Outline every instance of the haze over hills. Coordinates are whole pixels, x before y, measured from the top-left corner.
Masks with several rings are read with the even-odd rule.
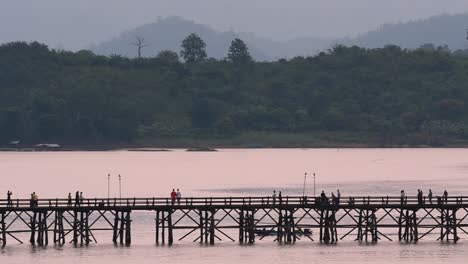
[[[355,45],[370,48],[378,48],[390,44],[394,44],[404,48],[412,49],[417,48],[424,44],[431,43],[437,46],[442,46],[447,45],[451,50],[463,49],[467,49],[468,45],[465,33],[468,28],[468,13],[455,15],[444,15],[434,16],[427,19],[395,24],[385,24],[378,29],[359,36],[354,38],[346,38],[336,42],[351,45]]]
[[[137,57],[136,48],[132,44],[135,40],[136,36],[143,37],[148,46],[143,49],[142,55],[148,57],[157,55],[161,50],[171,50],[179,53],[182,40],[191,33],[196,33],[204,40],[207,45],[207,50],[208,56],[219,59],[225,57],[228,51],[228,48],[232,40],[239,36],[234,31],[224,32],[217,31],[208,26],[199,24],[177,17],[171,17],[163,19],[159,19],[156,22],[143,25],[132,30],[124,32],[119,36],[94,47],[91,49],[98,54],[105,55],[117,54],[129,57]],[[266,60],[269,58],[267,54],[260,50],[255,48],[255,45],[249,45],[250,52],[256,60]]]
[[[353,38],[325,39],[310,37],[299,38],[286,41],[274,41],[270,39],[259,37],[252,33],[239,33],[231,30],[226,32],[218,31],[206,25],[198,24],[179,17],[168,17],[124,32],[119,36],[91,48],[96,54],[107,55],[116,54],[134,58],[137,53],[135,48],[132,44],[137,36],[143,37],[148,46],[143,51],[143,56],[153,57],[163,50],[180,51],[180,45],[183,39],[192,32],[201,36],[207,44],[207,52],[210,57],[221,59],[225,57],[232,39],[239,37],[246,42],[254,59],[260,61],[299,56],[310,56],[327,49],[337,44],[350,45],[355,45],[368,48],[376,48],[391,44],[397,45],[405,48],[414,49],[428,43],[438,46],[446,45],[452,50],[468,48],[468,44],[465,38],[465,33],[468,26],[468,14],[461,14],[457,15],[442,15],[431,17],[427,19],[395,24],[386,24],[377,29]]]

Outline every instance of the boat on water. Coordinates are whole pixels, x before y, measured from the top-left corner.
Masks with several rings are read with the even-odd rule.
[[[254,232],[256,235],[269,236],[276,236],[278,235],[278,231],[275,229],[268,229],[265,228],[261,229],[255,229]],[[298,236],[312,236],[312,230],[308,229],[300,230],[295,230],[295,234]],[[283,232],[285,232],[284,229]]]

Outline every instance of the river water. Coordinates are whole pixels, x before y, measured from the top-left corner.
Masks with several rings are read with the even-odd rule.
[[[308,173],[305,189],[307,195],[313,195],[314,187],[312,173],[316,174],[316,192],[323,190],[328,193],[340,189],[342,195],[398,195],[403,188],[407,194],[415,194],[418,188],[426,192],[430,187],[437,196],[447,189],[450,195],[468,195],[468,149],[241,149],[226,149],[216,152],[187,152],[180,150],[165,152],[132,152],[122,151],[100,152],[0,152],[0,193],[5,194],[7,190],[13,190],[13,198],[28,198],[31,192],[36,192],[40,198],[65,197],[70,192],[83,191],[85,197],[108,197],[108,174],[110,174],[110,197],[120,196],[118,175],[121,175],[121,191],[123,197],[167,197],[173,188],[180,188],[184,196],[207,196],[270,195],[273,190],[281,190],[284,195],[301,195],[303,190],[304,172]],[[234,242],[224,241],[212,246],[206,246],[188,241],[177,242],[171,247],[154,245],[154,215],[149,213],[134,213],[132,245],[128,247],[114,246],[108,233],[97,234],[99,243],[77,248],[70,245],[59,247],[51,245],[45,248],[17,244],[11,239],[6,247],[0,249],[0,262],[5,263],[126,263],[134,262],[145,263],[205,263],[360,263],[364,262],[383,263],[465,263],[468,256],[468,235],[463,235],[458,244],[436,242],[434,238],[427,237],[416,244],[403,244],[398,242],[382,241],[375,245],[356,242],[348,238],[335,245],[322,245],[318,242],[301,241],[293,245],[279,245],[271,241],[259,241],[253,246],[242,246]]]

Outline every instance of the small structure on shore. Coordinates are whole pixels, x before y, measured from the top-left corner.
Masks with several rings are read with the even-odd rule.
[[[60,150],[61,148],[62,147],[58,144],[41,143],[34,146],[36,150],[44,151],[49,150]]]
[[[194,152],[214,152],[218,150],[212,148],[206,147],[193,147],[195,148],[191,148],[187,149],[187,151]]]

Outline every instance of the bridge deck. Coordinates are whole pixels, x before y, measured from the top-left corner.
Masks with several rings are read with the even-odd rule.
[[[312,233],[321,242],[334,243],[347,237],[353,237],[358,241],[376,242],[380,239],[410,241],[417,241],[429,235],[435,236],[438,240],[457,242],[462,234],[468,235],[468,196],[435,197],[431,199],[424,197],[420,201],[414,196],[401,197],[397,196],[361,196],[343,197],[334,200],[305,196],[285,196],[281,197],[263,196],[253,197],[189,197],[173,200],[169,198],[98,198],[75,200],[57,198],[32,201],[28,199],[0,200],[0,245],[6,245],[7,238],[23,243],[18,235],[25,234],[30,236],[29,242],[47,246],[50,232],[53,237],[53,242],[63,244],[67,242],[86,244],[97,241],[93,231],[111,231],[113,243],[130,244],[132,239],[131,232],[132,221],[131,214],[136,211],[153,211],[156,215],[155,219],[156,243],[164,243],[173,244],[175,235],[180,235],[179,240],[190,239],[204,243],[214,243],[222,238],[234,241],[232,230],[238,231],[240,243],[250,243],[270,237],[279,242],[293,243],[301,239],[314,241]]]

